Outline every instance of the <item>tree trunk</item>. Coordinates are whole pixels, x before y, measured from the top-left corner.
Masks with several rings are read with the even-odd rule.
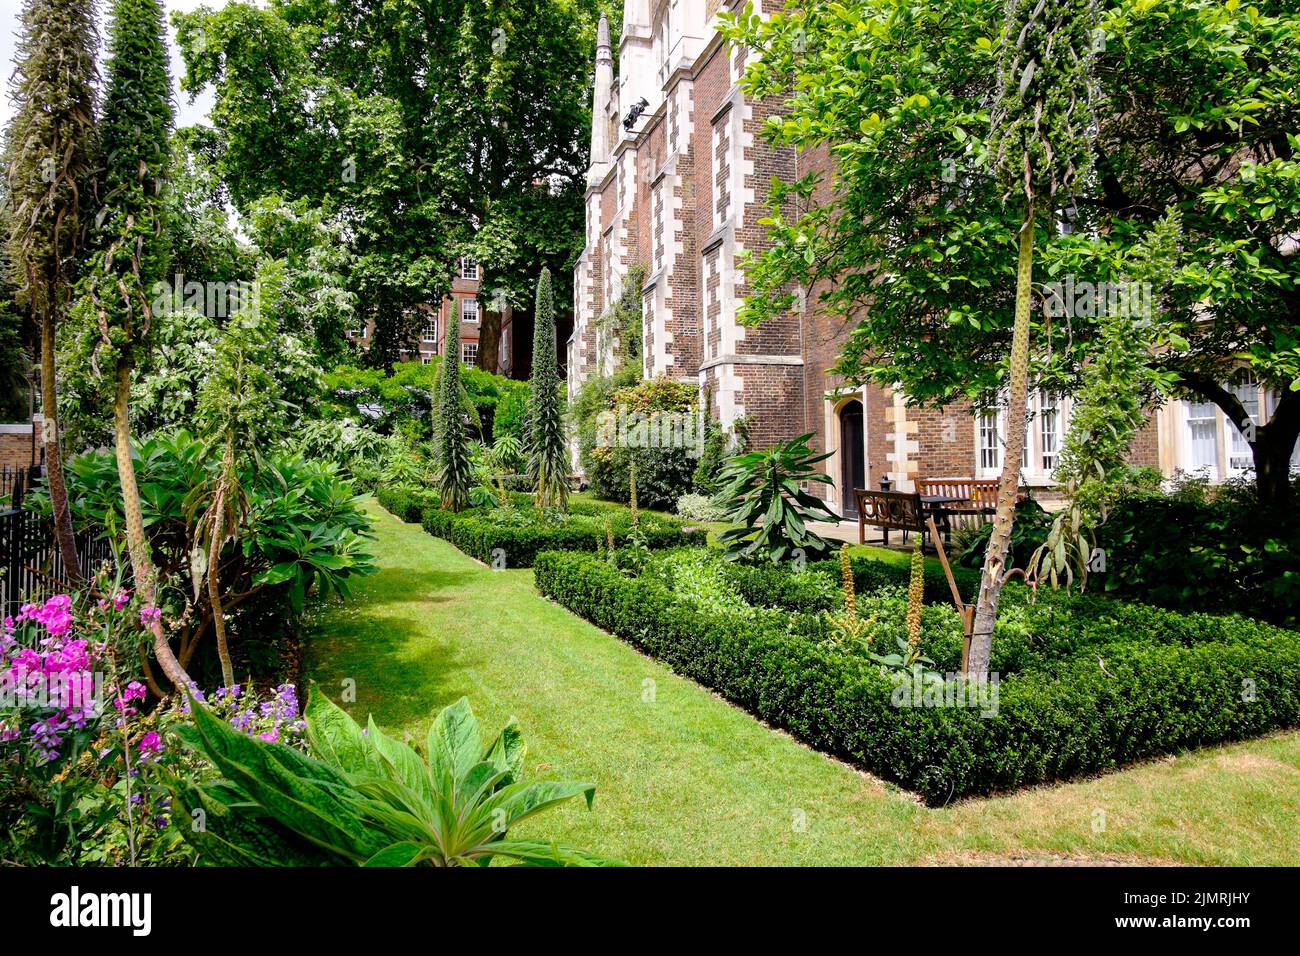
[[[1266,423],[1254,422],[1235,393],[1213,379],[1195,372],[1184,372],[1181,381],[1187,388],[1218,406],[1227,418],[1247,440],[1252,450],[1257,495],[1261,506],[1286,509],[1294,506],[1295,494],[1290,475],[1290,460],[1300,436],[1300,394],[1288,390],[1282,391],[1270,420]]]
[[[1019,237],[1016,310],[1010,357],[1010,372],[1005,422],[1004,459],[1000,476],[993,528],[987,548],[975,612],[966,675],[979,680],[987,676],[991,651],[991,640],[1000,595],[1005,579],[1005,567],[1009,550],[1025,440],[1025,423],[1027,411],[1030,321],[1034,234],[1034,204],[1030,200]]]
[[[499,358],[503,313],[489,308],[483,308],[481,312],[477,357],[476,362],[477,367],[490,373],[499,374],[500,370]]]
[[[156,575],[149,544],[144,530],[139,492],[133,463],[129,421],[130,367],[126,362],[120,362],[117,371],[117,385],[114,405],[115,453],[123,500],[126,539],[136,591],[146,607],[156,607],[157,594]],[[153,634],[155,655],[165,675],[178,690],[190,686],[191,681],[170,647],[160,620],[155,618],[149,622]]]
[[[41,349],[41,385],[43,420],[42,437],[45,453],[45,472],[49,488],[56,536],[68,581],[77,587],[84,583],[79,564],[64,474],[58,420],[57,393],[55,375],[55,334],[53,317],[47,315],[40,320]]]
[[[1290,510],[1295,506],[1295,492],[1291,477],[1291,460],[1297,442],[1297,431],[1295,427],[1277,428],[1278,422],[1275,415],[1274,421],[1256,429],[1256,440],[1251,443],[1255,470],[1256,488],[1260,505],[1267,508]]]
[[[224,532],[225,501],[233,466],[233,449],[227,441],[222,468],[212,507],[213,512],[206,578],[210,604],[212,611],[217,650],[222,670],[224,687],[230,688],[234,683],[233,665],[228,648],[226,628],[219,583],[220,557]]]

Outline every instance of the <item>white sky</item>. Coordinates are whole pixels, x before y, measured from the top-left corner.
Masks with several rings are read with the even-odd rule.
[[[171,57],[171,72],[178,126],[186,126],[205,121],[213,102],[213,90],[209,88],[201,93],[194,103],[190,104],[187,95],[181,92],[179,82],[183,67],[175,42],[175,31],[170,22],[170,13],[178,11],[189,11],[201,5],[205,0],[163,0],[168,22],[168,44]],[[0,98],[0,125],[6,124],[12,113],[12,105],[9,98],[9,88],[12,76],[23,0],[0,0],[0,64],[5,93]],[[108,0],[97,0],[97,16],[101,45],[106,37]],[[218,8],[224,5],[224,0],[206,0],[208,6]],[[103,64],[102,45],[100,55],[101,77]]]

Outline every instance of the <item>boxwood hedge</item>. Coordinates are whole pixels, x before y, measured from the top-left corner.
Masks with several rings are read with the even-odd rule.
[[[561,523],[549,523],[539,514],[524,508],[517,512],[526,519],[515,523],[501,523],[493,519],[493,511],[486,509],[471,509],[455,514],[434,507],[424,509],[420,521],[427,533],[446,539],[460,550],[486,563],[493,563],[496,557],[501,556],[508,568],[531,567],[536,555],[544,550],[598,551],[607,544],[606,518],[572,509],[569,517]],[[640,518],[640,527],[647,546],[655,549],[705,543],[705,530],[691,528],[673,519],[647,514]],[[609,514],[616,546],[626,545],[631,529],[630,514],[623,508],[621,514]]]
[[[374,494],[379,504],[395,516],[409,523],[420,523],[424,509],[437,505],[437,495],[432,491],[392,485],[378,485]]]
[[[919,793],[930,804],[1105,771],[1133,761],[1208,744],[1243,739],[1300,723],[1300,634],[1226,618],[1210,635],[1192,639],[1205,616],[1183,621],[1149,617],[1171,613],[1139,606],[1117,611],[1115,602],[1092,602],[1073,614],[1058,608],[1063,631],[1087,624],[1091,641],[1085,649],[1012,674],[999,683],[997,714],[984,717],[976,707],[894,707],[895,681],[867,659],[814,642],[769,614],[753,619],[701,611],[676,599],[664,585],[647,578],[631,578],[591,554],[548,552],[535,557],[538,591],[777,726],[787,729],[822,751],[847,759]],[[1165,641],[1150,640],[1152,631],[1165,635]]]

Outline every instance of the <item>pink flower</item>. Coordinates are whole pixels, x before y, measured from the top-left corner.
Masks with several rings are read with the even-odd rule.
[[[113,604],[115,609],[119,611],[123,609],[131,600],[131,591],[128,589],[117,592],[113,597]]]
[[[278,739],[278,729],[272,728],[271,730],[258,734],[259,738],[267,742],[276,742]]]
[[[139,740],[138,749],[143,758],[155,757],[161,754],[165,749],[162,743],[161,738],[157,731],[149,731]]]
[[[141,624],[146,627],[150,627],[152,623],[160,622],[162,613],[160,609],[151,605],[141,608],[140,615]]]

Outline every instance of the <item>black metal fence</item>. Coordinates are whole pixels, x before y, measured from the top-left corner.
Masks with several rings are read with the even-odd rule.
[[[27,466],[0,465],[0,506],[20,507],[26,493],[40,477],[41,471],[39,465]]]
[[[0,608],[5,616],[17,614],[23,603],[48,597],[71,589],[70,577],[61,550],[57,545],[51,519],[39,513],[19,507],[7,507],[0,511]],[[112,554],[112,548],[107,540],[90,533],[76,534],[77,563],[83,579],[89,579]]]

